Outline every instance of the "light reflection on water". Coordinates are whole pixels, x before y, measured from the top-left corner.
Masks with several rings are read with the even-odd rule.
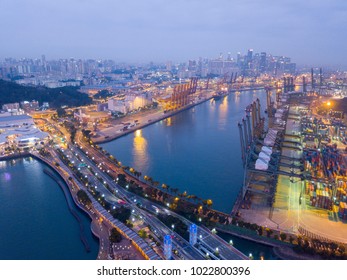
[[[146,170],[148,165],[148,162],[150,157],[148,153],[147,146],[147,141],[142,135],[142,130],[137,130],[134,135],[133,142],[133,150],[134,164],[135,162],[134,168],[139,171],[141,170],[142,172]]]
[[[185,190],[189,193],[205,199],[213,199],[213,208],[229,213],[242,184],[243,176],[239,138],[237,124],[245,115],[245,107],[260,97],[263,109],[266,95],[264,91],[259,91],[255,94],[252,90],[248,92],[233,93],[219,100],[212,99],[193,108],[182,112],[168,119],[144,128],[139,132],[127,135],[114,141],[100,145],[126,165],[134,168],[144,174],[150,176],[161,183],[167,184],[174,188],[178,188],[181,193]]]

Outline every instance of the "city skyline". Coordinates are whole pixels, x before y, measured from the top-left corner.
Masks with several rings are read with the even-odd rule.
[[[0,36],[6,39],[0,48],[0,59],[7,57],[39,57],[43,54],[52,59],[61,57],[110,58],[120,62],[139,63],[151,61],[157,62],[171,60],[177,62],[199,57],[215,57],[221,52],[226,56],[229,51],[234,58],[237,52],[252,48],[260,52],[266,51],[275,55],[284,55],[290,57],[300,65],[347,66],[343,61],[346,42],[342,35],[346,25],[347,4],[337,0],[327,3],[320,1],[307,1],[303,4],[299,1],[266,1],[261,4],[254,1],[220,1],[211,3],[206,1],[179,1],[164,4],[155,0],[143,2],[133,1],[125,3],[106,1],[101,2],[91,1],[84,1],[49,3],[39,0],[29,1],[3,1],[0,14],[7,27],[0,31]]]

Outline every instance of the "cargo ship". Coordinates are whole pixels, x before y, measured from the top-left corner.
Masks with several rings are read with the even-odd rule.
[[[220,99],[228,94],[227,92],[215,92],[217,93],[213,94],[213,96],[212,96],[214,100],[220,100]]]

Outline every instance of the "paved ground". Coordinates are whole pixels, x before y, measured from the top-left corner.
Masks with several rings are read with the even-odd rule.
[[[177,113],[177,111],[169,112],[164,114],[162,109],[158,108],[126,116],[122,118],[105,123],[99,125],[98,129],[95,133],[97,134],[91,139],[96,143],[110,140],[120,136],[134,130],[139,129],[144,126],[157,122],[159,120],[167,118],[172,115]],[[210,98],[214,92],[209,90],[210,91],[205,91],[199,92],[200,97],[201,95],[201,100],[195,104],[198,104],[205,101]],[[132,127],[125,131],[122,130],[125,125],[121,123],[135,123],[135,120],[138,120],[137,125]]]
[[[280,175],[278,179],[277,191],[275,197],[275,201],[273,211],[270,211],[270,208],[265,206],[266,204],[259,195],[255,195],[252,199],[252,205],[250,209],[241,209],[243,219],[253,223],[289,232],[298,233],[299,227],[303,228],[313,234],[332,240],[343,242],[347,242],[347,223],[340,220],[337,215],[336,211],[330,211],[322,209],[318,209],[309,205],[309,199],[303,195],[304,191],[304,183],[298,178],[292,178],[292,180],[287,176]],[[286,134],[296,135],[299,131],[299,125],[288,119]],[[287,148],[283,148],[282,155],[298,158],[302,157],[302,152]],[[281,167],[281,170],[290,172],[289,167]],[[286,135],[286,139],[293,141],[295,138]],[[291,108],[290,113],[297,113],[297,109]],[[302,195],[301,204],[300,197]]]

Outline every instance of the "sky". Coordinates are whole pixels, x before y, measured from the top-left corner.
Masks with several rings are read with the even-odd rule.
[[[122,62],[164,62],[169,60],[179,62],[201,57],[214,58],[223,53],[225,57],[229,51],[235,58],[238,51],[244,54],[251,48],[256,52],[263,52],[291,57],[293,61],[303,65],[338,65],[347,66],[347,1],[343,0],[187,0],[62,0],[55,1],[45,0],[0,0],[0,59],[7,57],[39,57],[45,53],[46,59],[67,58],[107,58]]]

